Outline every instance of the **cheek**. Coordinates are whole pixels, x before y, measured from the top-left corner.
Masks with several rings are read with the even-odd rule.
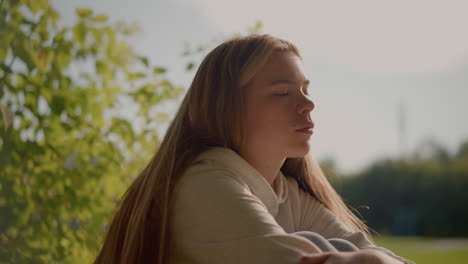
[[[292,122],[293,113],[291,112],[291,108],[286,101],[271,101],[258,102],[255,104],[251,104],[248,110],[249,112],[247,113],[248,117],[248,129],[252,133],[261,133],[265,136],[277,134],[291,126]]]

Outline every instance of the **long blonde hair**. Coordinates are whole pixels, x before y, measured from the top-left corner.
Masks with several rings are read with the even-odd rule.
[[[269,35],[250,35],[245,37],[236,37],[222,43],[209,53],[201,63],[176,115],[172,121],[157,151],[150,161],[131,185],[124,196],[106,234],[103,245],[94,263],[156,263],[161,264],[167,262],[171,237],[169,232],[170,216],[173,214],[171,200],[175,184],[197,155],[213,146],[223,147],[238,151],[236,142],[242,139],[241,118],[243,114],[243,99],[242,88],[248,84],[274,51],[290,51],[302,59],[300,52],[296,46],[289,42]],[[295,158],[287,159],[281,169],[284,174],[295,179],[301,188],[316,198],[341,219],[350,229],[368,232],[366,225],[351,212],[327,180],[315,159],[308,155],[303,158]]]

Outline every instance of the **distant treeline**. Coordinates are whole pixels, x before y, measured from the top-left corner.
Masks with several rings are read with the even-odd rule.
[[[342,175],[338,178],[332,179],[332,183],[348,204],[357,209],[371,228],[382,234],[421,236],[448,236],[455,237],[468,236],[468,141],[462,144],[456,153],[451,154],[438,144],[430,141],[425,144],[415,152],[412,157],[396,160],[383,160],[377,161],[361,172],[353,175]],[[324,170],[334,173],[330,167]]]

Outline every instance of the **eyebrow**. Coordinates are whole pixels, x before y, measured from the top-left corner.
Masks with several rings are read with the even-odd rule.
[[[270,86],[278,85],[283,84],[293,85],[297,85],[297,82],[291,80],[283,79],[278,79],[280,80],[276,80],[271,83],[270,82]],[[308,80],[306,80],[302,83],[307,86],[308,85],[310,84],[310,80],[306,79]]]

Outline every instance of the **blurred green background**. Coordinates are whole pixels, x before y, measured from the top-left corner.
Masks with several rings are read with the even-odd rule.
[[[145,54],[136,53],[129,40],[138,29],[137,25],[122,23],[111,23],[108,16],[85,8],[75,9],[76,22],[71,25],[64,25],[59,14],[47,0],[0,0],[0,263],[89,263],[95,255],[115,205],[132,179],[156,150],[160,137],[159,128],[168,122],[169,116],[158,108],[168,102],[176,102],[184,91],[184,87],[177,87],[167,78],[167,69],[160,65],[153,65]],[[467,263],[468,250],[468,141],[461,144],[454,154],[435,142],[426,143],[430,151],[399,159],[380,159],[353,174],[339,173],[331,161],[322,161],[322,166],[335,187],[349,204],[357,208],[370,227],[380,234],[375,236],[376,242],[398,254],[421,263]],[[136,109],[133,119],[139,121],[137,127],[122,114],[129,105]],[[207,45],[196,49],[187,48],[182,56],[201,53],[213,44],[207,41]],[[187,72],[193,72],[195,62],[189,59],[183,67]],[[246,32],[257,32],[262,26],[258,22]]]
[[[418,263],[428,264],[445,263],[462,264],[467,262],[468,256],[468,239],[420,237],[398,237],[383,236],[379,237],[375,237],[375,240],[378,245],[386,248],[396,253],[400,256]]]

